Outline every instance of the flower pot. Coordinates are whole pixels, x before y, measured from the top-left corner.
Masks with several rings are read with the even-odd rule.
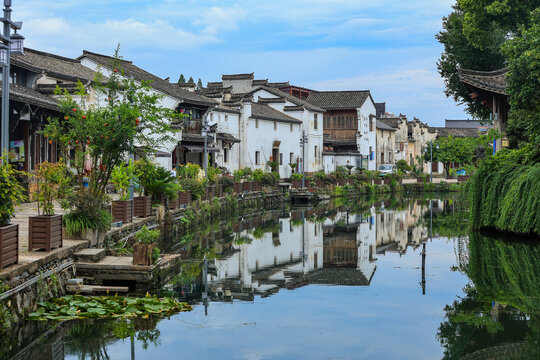
[[[248,181],[243,183],[243,189],[244,193],[246,191],[248,192],[252,191],[252,182]]]
[[[316,180],[315,183],[316,183],[316,187],[319,188],[324,189],[325,187],[325,185],[324,180]]]
[[[191,193],[188,191],[182,192],[184,191],[180,191],[178,194],[179,204],[182,205],[186,205],[190,203],[191,201]]]
[[[241,183],[234,183],[233,189],[234,193],[241,193],[243,190],[243,184]]]
[[[170,210],[174,210],[178,208],[180,204],[179,197],[176,197],[176,199],[169,199],[168,202],[168,209]]]
[[[0,228],[0,270],[9,265],[18,263],[18,257],[19,235],[19,224],[11,224]]]
[[[132,222],[133,217],[132,214],[133,200],[116,200],[118,201],[113,201],[112,205],[112,209],[113,221],[117,222],[118,221],[122,221],[124,224]]]
[[[133,205],[134,207],[134,216],[137,217],[144,217],[142,218],[148,217],[152,215],[152,205],[151,196],[142,196],[140,197],[136,197],[135,196]]]
[[[49,252],[54,248],[62,247],[63,243],[62,234],[62,215],[40,215],[29,217],[29,227],[28,250],[29,251],[36,249],[43,249]]]
[[[252,191],[258,191],[258,192],[262,191],[262,187],[261,183],[260,183],[256,181],[252,182]]]
[[[459,183],[464,182],[466,182],[470,177],[470,175],[458,175],[457,178]]]
[[[390,185],[391,183],[391,179],[386,177],[384,179],[384,184],[386,185]]]
[[[153,261],[152,256],[153,250],[156,245],[155,243],[150,244],[146,244],[136,243],[133,247],[133,265],[139,265],[148,266],[152,265]]]

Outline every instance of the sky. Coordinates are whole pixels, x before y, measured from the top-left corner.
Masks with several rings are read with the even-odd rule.
[[[158,76],[176,81],[180,74],[207,82],[220,81],[222,74],[255,72],[255,79],[268,79],[274,82],[288,81],[292,84],[318,90],[370,90],[375,102],[386,102],[387,112],[406,114],[410,120],[415,117],[433,126],[444,126],[444,119],[460,119],[468,117],[463,108],[444,95],[444,82],[437,72],[436,63],[443,49],[434,37],[441,29],[442,17],[450,13],[454,0],[254,0],[189,0],[185,1],[163,0],[94,0],[58,0],[54,1],[32,0],[13,0],[12,20],[23,21],[22,33],[27,47],[70,57],[77,57],[85,50],[112,55],[118,43],[123,58]]]

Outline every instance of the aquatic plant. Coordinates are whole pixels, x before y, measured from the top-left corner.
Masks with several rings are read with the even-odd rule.
[[[191,306],[185,303],[179,302],[171,298],[160,298],[153,296],[148,295],[142,298],[134,298],[113,296],[94,296],[68,295],[63,297],[51,299],[50,301],[40,302],[37,310],[27,316],[29,320],[56,320],[61,321],[66,320],[96,318],[130,318],[148,316],[149,314],[162,315],[170,315],[177,312],[192,310]]]

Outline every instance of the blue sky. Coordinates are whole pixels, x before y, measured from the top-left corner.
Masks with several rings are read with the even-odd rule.
[[[444,85],[435,67],[442,48],[433,36],[441,29],[441,18],[449,13],[454,0],[296,0],[228,0],[179,1],[167,0],[142,1],[138,0],[93,1],[75,0],[44,1],[40,0],[13,0],[13,18],[24,22],[22,31],[28,47],[72,57],[80,55],[83,49],[110,54],[120,42],[122,56],[156,75],[176,81],[180,73],[207,81],[219,81],[223,73],[255,72],[256,78],[282,81],[319,90],[371,90],[375,101],[387,103],[387,111],[407,114],[410,119],[414,116],[434,126],[444,126],[444,118],[466,118],[463,109],[443,94]]]

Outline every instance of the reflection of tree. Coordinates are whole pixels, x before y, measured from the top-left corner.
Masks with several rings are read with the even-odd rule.
[[[115,320],[87,320],[76,323],[68,332],[65,339],[65,351],[67,355],[77,355],[81,360],[88,359],[96,360],[111,359],[107,351],[107,347],[120,340],[130,338],[132,342],[136,339],[142,342],[142,346],[146,350],[151,343],[155,346],[160,346],[160,332],[157,328],[157,319],[153,318],[145,319]]]
[[[445,349],[445,359],[457,359],[469,354],[475,353],[475,358],[482,359],[486,358],[525,359],[540,358],[540,266],[540,248],[529,244],[504,242],[472,233],[469,242],[469,263],[465,270],[474,284],[464,288],[466,296],[445,308],[446,320],[440,325],[437,337]]]

